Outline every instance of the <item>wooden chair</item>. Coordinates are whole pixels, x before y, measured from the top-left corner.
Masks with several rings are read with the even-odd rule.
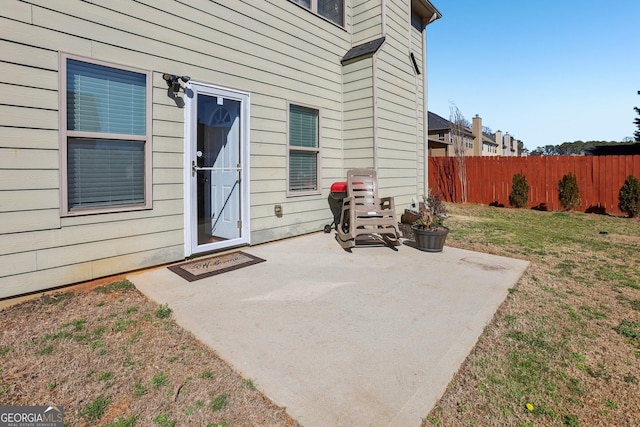
[[[337,228],[337,240],[345,250],[355,246],[382,243],[393,247],[399,245],[399,232],[396,217],[394,201],[393,197],[378,198],[377,190],[378,188],[376,171],[372,169],[352,169],[347,172],[347,196],[343,201],[340,223]]]

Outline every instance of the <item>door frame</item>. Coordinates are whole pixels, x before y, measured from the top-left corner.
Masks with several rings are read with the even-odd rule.
[[[185,87],[184,154],[184,224],[185,258],[196,254],[226,249],[232,247],[250,244],[250,123],[250,93],[204,83],[189,81]],[[240,102],[240,130],[239,141],[241,173],[240,171],[239,208],[241,224],[239,238],[202,245],[198,245],[197,234],[197,188],[196,181],[192,177],[192,162],[196,160],[197,116],[197,94],[222,97]]]

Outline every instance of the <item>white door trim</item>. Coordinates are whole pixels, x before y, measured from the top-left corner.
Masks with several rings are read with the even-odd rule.
[[[184,189],[184,225],[185,257],[202,252],[206,252],[225,249],[231,247],[250,244],[250,119],[250,93],[204,83],[189,81],[185,88],[184,153],[184,169],[183,173]],[[241,101],[240,114],[240,159],[241,164],[240,181],[240,215],[241,221],[240,238],[201,245],[197,245],[197,226],[196,187],[195,182],[192,178],[192,162],[196,160],[195,155],[195,145],[197,116],[196,115],[197,96],[199,93]]]

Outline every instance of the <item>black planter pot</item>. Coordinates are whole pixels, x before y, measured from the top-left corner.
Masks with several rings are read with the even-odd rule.
[[[415,237],[417,249],[428,252],[442,252],[449,229],[445,227],[433,230],[425,229],[415,225],[411,227]]]

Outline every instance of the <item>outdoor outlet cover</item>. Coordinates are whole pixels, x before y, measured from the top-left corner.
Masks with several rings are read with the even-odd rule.
[[[274,206],[274,211],[275,215],[279,218],[283,216],[282,206],[278,204]]]

